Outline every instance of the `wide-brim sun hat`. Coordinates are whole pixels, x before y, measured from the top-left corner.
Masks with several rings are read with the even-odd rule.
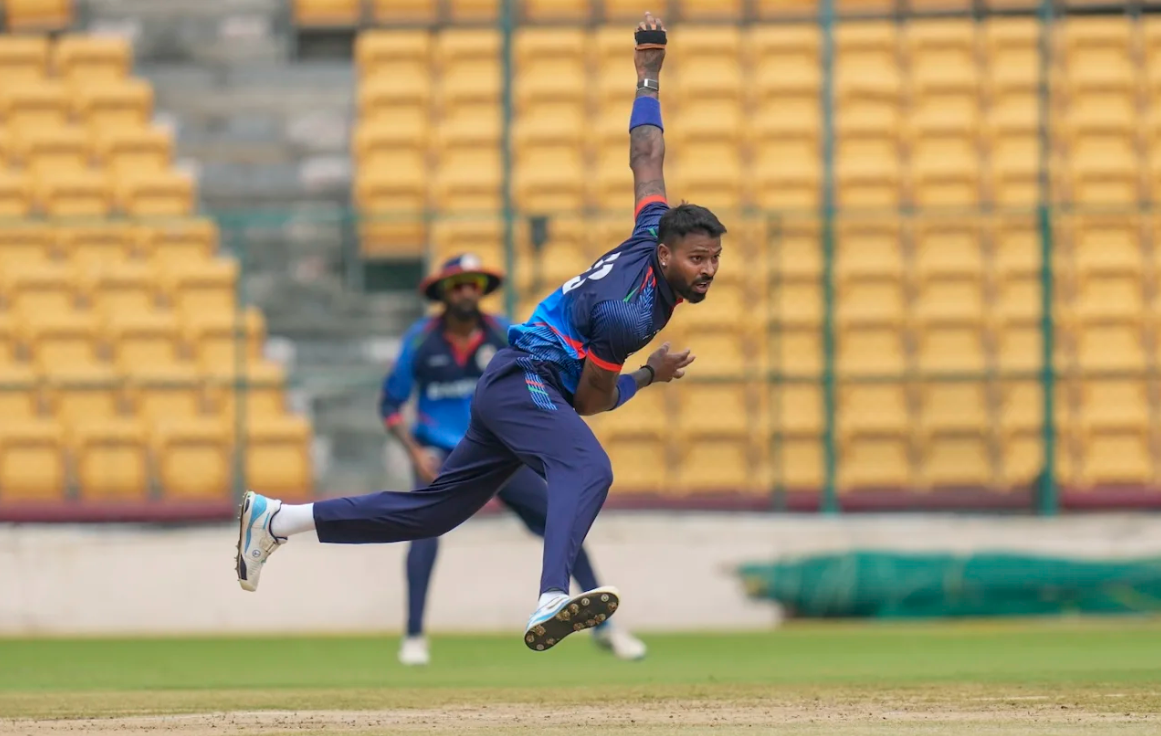
[[[419,286],[419,290],[428,300],[439,301],[442,297],[442,285],[444,281],[455,276],[468,275],[479,276],[485,278],[485,285],[481,295],[487,295],[493,292],[503,284],[503,277],[500,273],[484,267],[482,262],[475,254],[467,253],[455,256],[444,262],[439,270],[422,281]]]

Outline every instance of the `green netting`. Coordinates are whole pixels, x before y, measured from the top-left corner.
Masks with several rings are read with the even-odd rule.
[[[1096,561],[997,553],[962,555],[940,554],[909,554],[874,551],[857,551],[846,553],[821,555],[769,563],[749,563],[738,569],[750,597],[777,601],[793,617],[822,618],[858,617],[875,618],[1022,616],[1068,613],[1117,614],[1161,611],[1161,558]]]

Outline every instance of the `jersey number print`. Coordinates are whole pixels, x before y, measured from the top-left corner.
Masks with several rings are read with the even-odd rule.
[[[566,294],[580,286],[587,280],[591,280],[596,281],[604,278],[610,273],[617,258],[619,257],[620,253],[610,253],[600,259],[586,272],[567,281],[561,288],[562,294]]]

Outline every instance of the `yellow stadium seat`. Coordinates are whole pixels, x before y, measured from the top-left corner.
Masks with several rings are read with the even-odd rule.
[[[154,271],[149,265],[139,262],[126,261],[121,263],[105,264],[100,269],[93,269],[83,277],[89,303],[99,312],[106,317],[116,314],[128,313],[149,312],[157,308],[157,296],[158,290]]]
[[[847,317],[838,329],[835,341],[835,360],[837,369],[842,376],[900,376],[906,368],[906,360],[903,328],[902,324],[888,319],[861,318],[855,321]]]
[[[691,444],[706,438],[732,438],[742,443],[750,436],[757,425],[757,418],[750,407],[754,401],[744,382],[715,384],[693,383],[687,386],[678,399],[677,427],[682,437],[688,438]]]
[[[587,258],[586,253],[575,243],[565,243],[560,245],[546,244],[540,256],[539,275],[543,281],[552,284],[560,284],[585,271],[592,263],[592,259]]]
[[[50,125],[59,126],[67,123],[69,111],[69,94],[63,83],[56,81],[25,80],[0,86],[0,114],[5,118],[10,129]]]
[[[137,420],[121,419],[89,422],[71,428],[71,442],[76,458],[77,478],[82,498],[88,500],[144,500],[149,492],[149,462],[144,428]]]
[[[683,52],[687,62],[681,66],[677,78],[677,87],[683,98],[705,99],[709,105],[738,105],[742,96],[742,72],[738,56],[740,41],[739,31],[732,27],[696,27],[684,26],[682,32],[697,40],[693,48]]]
[[[920,318],[916,349],[916,362],[922,375],[956,375],[981,373],[987,368],[986,339],[983,324],[966,316],[936,315],[925,316]]]
[[[89,170],[79,169],[77,170],[57,170],[37,181],[36,200],[44,212],[51,217],[70,218],[84,218],[105,217],[111,210],[109,179],[102,173]]]
[[[34,361],[43,368],[50,369],[55,366],[90,365],[101,361],[97,320],[92,314],[81,312],[45,312],[28,314],[23,325],[26,336],[25,343],[30,347]]]
[[[980,82],[976,57],[976,25],[955,19],[922,19],[909,22],[904,30],[905,45],[909,54],[911,95],[916,109],[927,110],[938,109],[950,114],[963,113],[975,114],[979,107]]]
[[[822,323],[823,307],[823,294],[821,286],[816,280],[788,280],[776,283],[771,286],[774,305],[772,311],[774,319],[783,324],[794,324],[815,328]]]
[[[123,173],[117,178],[115,190],[119,207],[127,214],[134,217],[162,217],[187,216],[195,212],[194,184],[190,177],[176,171],[160,169],[156,170],[135,169]]]
[[[434,23],[438,14],[438,0],[370,0],[370,6],[373,19],[380,23]]]
[[[61,427],[54,422],[41,420],[14,421],[0,422],[0,494],[6,502],[17,501],[58,501],[64,499],[66,488],[66,466]]]
[[[610,20],[637,20],[642,16],[641,4],[635,0],[602,0],[599,4],[605,19]],[[668,0],[657,0],[648,4],[654,15],[663,19],[669,19],[668,9]]]
[[[214,257],[218,247],[219,233],[215,223],[208,219],[189,219],[187,220],[167,220],[142,226],[136,231],[136,248],[138,252],[163,268],[176,267],[176,264],[209,260]]]
[[[1074,335],[1077,365],[1085,372],[1116,371],[1145,371],[1147,364],[1143,324],[1133,317],[1119,318],[1107,318],[1097,317],[1081,321],[1074,329]]]
[[[105,223],[90,225],[64,225],[56,230],[56,242],[61,253],[65,255],[75,267],[82,271],[99,267],[105,264],[122,262],[128,259],[132,254],[133,234],[131,227],[117,223]]]
[[[575,149],[549,149],[541,154],[528,154],[526,161],[515,168],[512,181],[515,205],[522,211],[535,212],[575,211],[581,209],[584,202],[584,163]]]
[[[921,390],[921,426],[922,430],[921,469],[924,484],[931,487],[974,487],[990,485],[993,477],[990,450],[990,437],[985,386],[981,383],[954,382],[925,384]]]
[[[1038,380],[1022,379],[1012,379],[999,382],[1000,396],[1000,427],[1006,434],[1038,431],[1043,428],[1044,420],[1043,385]],[[1069,424],[1072,414],[1067,397],[1068,388],[1062,380],[1055,383],[1054,404],[1054,413],[1055,425],[1059,428]]]
[[[840,432],[845,434],[860,431],[902,432],[910,427],[907,386],[900,382],[874,382],[870,383],[842,383],[836,391],[837,403],[836,416]]]
[[[1135,203],[1139,200],[1140,174],[1136,159],[1127,153],[1123,156],[1110,156],[1106,153],[1083,157],[1075,157],[1069,162],[1066,173],[1068,190],[1071,201],[1079,205],[1096,206],[1122,205],[1127,206]]]
[[[585,31],[579,28],[563,26],[559,27],[546,27],[517,29],[513,37],[513,49],[514,61],[521,72],[532,71],[528,68],[549,62],[549,66],[555,63],[583,63],[585,59],[587,38]],[[568,2],[563,2],[560,9],[568,12]],[[526,11],[531,10],[526,4]]]
[[[819,30],[812,26],[789,25],[755,25],[750,28],[743,42],[750,55],[752,72],[747,81],[761,114],[770,115],[777,120],[779,112],[795,118],[809,117],[816,118],[819,114],[818,95],[821,84],[821,73],[818,61],[820,38]]]
[[[1029,215],[997,217],[990,222],[988,232],[993,248],[992,266],[997,276],[1001,277],[1038,275],[1041,267],[1041,238],[1035,218]]]
[[[493,21],[498,17],[501,0],[447,0],[447,5],[451,20],[455,23],[468,23],[482,21]]]
[[[597,162],[590,188],[592,201],[605,213],[624,211],[626,216],[630,216],[633,199],[633,179],[631,170],[627,164],[624,151],[601,156]]]
[[[37,176],[51,175],[60,170],[87,169],[90,163],[88,138],[84,130],[78,126],[49,126],[23,127],[13,136],[12,152]]]
[[[689,495],[731,494],[755,490],[759,481],[758,474],[752,469],[746,444],[730,439],[704,439],[681,448],[681,461],[677,471],[676,488],[680,494]]]
[[[1002,372],[1026,372],[1040,370],[1043,358],[1043,332],[1038,320],[1024,317],[1002,317],[996,328],[997,365]]]
[[[458,63],[444,72],[439,89],[439,101],[444,114],[448,115],[458,108],[467,105],[497,105],[500,100],[500,83],[501,77],[499,65],[493,61],[480,60]]]
[[[1086,380],[1081,385],[1079,412],[1082,429],[1080,460],[1077,479],[1084,485],[1144,484],[1153,481],[1153,466],[1149,420],[1149,392],[1145,381],[1137,379],[1120,380]]]
[[[153,111],[153,90],[148,82],[133,78],[115,81],[109,80],[90,81],[76,87],[73,99],[73,108],[77,116],[93,127],[106,127],[111,125],[142,126],[149,124]]]
[[[0,354],[0,414],[9,422],[25,421],[37,418],[40,414],[40,393],[35,372],[29,365],[5,362],[5,357]]]
[[[697,20],[703,19],[726,20],[740,19],[742,13],[743,5],[742,0],[681,0],[682,18]]]
[[[425,110],[417,107],[402,107],[376,113],[373,119],[363,118],[359,123],[352,141],[352,152],[359,167],[368,167],[376,165],[376,157],[385,155],[389,158],[395,151],[422,151],[426,149],[430,132],[430,118]]]
[[[443,157],[434,181],[433,190],[436,206],[445,210],[452,210],[462,213],[496,211],[500,205],[501,170],[499,152],[491,150],[457,152]]]
[[[184,325],[185,340],[191,346],[199,364],[205,369],[228,369],[237,365],[239,347],[243,348],[243,354],[248,361],[261,360],[265,336],[265,323],[261,312],[254,307],[248,307],[240,313],[224,312],[190,313],[186,315]]]
[[[1103,215],[1094,213],[1076,217],[1071,230],[1073,235],[1071,246],[1073,265],[1079,274],[1099,272],[1140,272],[1144,267],[1144,256],[1139,217],[1123,215]]]
[[[431,61],[432,35],[425,29],[372,29],[360,33],[356,41],[355,56],[360,73],[368,76],[415,73],[428,73]]]
[[[911,175],[912,197],[917,206],[927,208],[960,208],[978,205],[980,195],[980,154],[976,140],[977,121],[973,110],[953,113],[941,105],[928,114],[915,114],[909,122],[909,135],[911,142]]]
[[[132,368],[129,385],[130,397],[138,416],[151,423],[157,423],[173,419],[193,419],[204,412],[202,386],[198,372],[191,365],[154,363]]]
[[[49,39],[45,36],[6,34],[0,37],[0,77],[11,83],[26,79],[37,80],[44,78],[47,72],[49,49]]]
[[[162,420],[156,424],[150,438],[157,477],[163,496],[167,499],[221,499],[229,496],[233,475],[228,437],[218,420],[184,418],[179,421]]]
[[[514,89],[514,98],[518,111],[523,113],[544,105],[568,105],[582,112],[586,97],[586,75],[583,62],[579,59],[565,59],[542,61],[518,71],[513,81]]]
[[[15,152],[13,149],[13,137],[10,131],[5,127],[0,127],[0,164],[6,167],[9,165],[15,165],[19,163]]]
[[[663,438],[673,425],[669,417],[667,398],[662,392],[641,392],[634,400],[617,411],[603,415],[600,424],[600,431],[603,436],[609,436],[619,442],[623,438],[641,437],[650,438]]]
[[[232,422],[239,418],[240,412],[247,423],[257,417],[278,417],[286,414],[285,383],[285,372],[279,365],[263,360],[247,362],[241,370],[235,365],[213,365],[204,367],[204,375],[209,387],[209,395],[215,413],[225,421]],[[239,405],[236,400],[238,392],[242,392],[243,404]]]
[[[672,174],[668,177],[671,196],[675,201],[687,200],[724,213],[739,211],[743,204],[742,170],[738,147],[734,144],[720,143],[692,145],[684,149],[672,167]],[[706,166],[704,161],[715,161],[714,166]]]
[[[1131,271],[1081,274],[1078,279],[1075,292],[1069,310],[1082,318],[1090,319],[1099,318],[1136,318],[1144,312],[1144,298],[1142,281],[1139,274]]]
[[[579,109],[566,105],[549,105],[538,107],[527,114],[522,115],[514,123],[512,133],[514,149],[518,158],[524,163],[536,152],[527,149],[539,147],[568,147],[580,150],[585,133],[585,126],[592,124],[584,118]],[[623,134],[621,144],[625,143]]]
[[[959,274],[940,274],[924,278],[919,281],[911,312],[923,324],[954,324],[958,322],[982,322],[984,313],[984,284],[976,276]]]
[[[409,151],[398,152],[377,156],[375,167],[363,167],[356,180],[355,201],[359,209],[361,249],[365,255],[394,256],[418,254],[422,252],[426,231],[423,215],[426,199],[426,165],[421,155]]]
[[[122,397],[119,380],[112,368],[101,364],[60,364],[49,366],[44,366],[48,399],[54,416],[70,428],[92,421],[99,421],[116,417],[121,413]]]
[[[711,331],[715,329],[732,332],[741,336],[752,333],[763,328],[762,322],[748,315],[748,311],[753,308],[753,302],[748,300],[740,287],[722,284],[713,286],[703,302],[682,313],[680,317],[680,325],[702,331]]]
[[[501,118],[498,106],[490,104],[463,106],[456,108],[452,114],[445,116],[436,129],[435,142],[435,149],[443,155],[453,152],[461,152],[497,147],[501,139]]]
[[[0,224],[0,272],[10,268],[19,268],[25,264],[42,265],[56,257],[56,232],[45,224],[25,221]]]
[[[770,437],[765,453],[766,459],[766,487],[795,490],[817,490],[823,485],[825,464],[824,447],[819,435],[792,434]]]
[[[834,39],[836,52],[835,63],[835,92],[839,99],[848,99],[854,96],[874,97],[887,102],[896,102],[901,91],[901,78],[898,66],[898,33],[894,22],[871,21],[867,22],[840,24],[835,28]]]
[[[0,217],[9,218],[21,218],[26,216],[32,211],[32,204],[30,180],[24,173],[0,169]]]
[[[904,312],[904,293],[902,283],[892,276],[848,277],[842,278],[838,281],[836,291],[837,297],[836,314],[841,322],[872,323],[901,323]]]
[[[362,5],[361,0],[294,0],[294,21],[298,26],[317,27],[345,27],[358,25],[362,12]]]
[[[254,418],[248,421],[244,449],[245,453],[246,485],[257,489],[264,493],[294,495],[298,496],[311,495],[313,490],[313,466],[311,458],[311,433],[309,424],[300,416]]]
[[[912,481],[910,462],[911,445],[908,432],[902,431],[868,429],[854,431],[844,437],[839,448],[838,480],[841,489],[848,490],[907,487]]]
[[[665,443],[661,438],[623,438],[606,446],[613,470],[614,479],[610,495],[623,495],[637,493],[656,493],[664,491],[671,492],[674,483],[672,464],[668,462]]]
[[[116,127],[97,129],[94,139],[94,152],[104,166],[117,175],[124,175],[139,170],[163,170],[171,165],[173,154],[173,143],[171,135],[164,129],[157,126],[133,127]]]
[[[6,18],[8,30],[15,32],[50,30],[65,28],[73,22],[73,0],[6,0]]]
[[[973,218],[920,217],[913,220],[911,230],[914,246],[914,261],[916,273],[921,279],[940,276],[964,278],[979,278],[983,271],[984,237],[982,220]]]
[[[176,309],[184,314],[196,312],[233,312],[236,304],[236,288],[239,272],[237,260],[220,258],[204,262],[181,264],[160,272],[160,282],[169,301]]]
[[[58,75],[72,82],[87,82],[99,79],[122,79],[128,76],[132,63],[132,51],[128,40],[116,37],[77,35],[66,35],[58,40],[53,49],[53,65]]]
[[[453,28],[441,31],[436,37],[435,56],[438,65],[445,70],[449,67],[462,64],[467,65],[483,61],[495,63],[501,52],[501,36],[495,29],[479,28]]]
[[[525,0],[523,4],[524,16],[531,21],[582,21],[588,18],[591,3],[587,0]]]
[[[432,224],[432,240],[438,252],[449,255],[471,252],[478,248],[488,251],[498,251],[502,249],[505,232],[504,223],[498,215],[487,214],[475,217],[442,219]]]
[[[720,105],[708,109],[696,107],[684,110],[673,123],[671,136],[676,144],[682,147],[691,146],[725,144],[739,146],[742,139],[742,111],[735,105]],[[623,125],[621,131],[620,147],[624,149]]]
[[[0,273],[0,295],[9,309],[25,314],[46,314],[60,312],[71,312],[78,306],[72,271],[68,267],[53,263],[30,263],[16,267],[8,268]]]
[[[821,436],[825,423],[824,399],[822,386],[817,383],[805,383],[795,382],[778,384],[770,387],[771,395],[769,402],[770,424],[776,431],[786,434]]]
[[[840,140],[838,147],[839,151],[835,167],[836,189],[836,198],[840,207],[847,210],[891,210],[900,206],[902,178],[897,154],[877,158],[861,157],[849,153],[846,142]]]
[[[22,342],[18,327],[18,322],[14,315],[5,311],[0,311],[0,366],[7,366],[16,362],[19,356],[19,346]]]
[[[747,355],[745,348],[746,341],[735,333],[727,333],[720,330],[713,332],[700,332],[686,334],[683,340],[677,340],[674,345],[679,351],[688,347],[697,357],[697,373],[701,378],[740,379],[753,366]],[[677,315],[678,325],[682,319]]]
[[[134,375],[141,370],[148,370],[158,366],[168,366],[182,361],[183,357],[180,346],[178,319],[173,314],[165,312],[148,312],[144,313],[124,313],[111,315],[107,323],[107,341],[113,349],[114,358],[122,371]]]
[[[773,371],[794,377],[815,377],[821,374],[823,363],[822,332],[819,325],[783,324],[773,329],[767,339],[767,345],[760,356],[763,365],[767,371]]]
[[[359,114],[362,119],[372,119],[380,115],[389,115],[401,108],[413,108],[425,112],[432,96],[429,76],[418,74],[406,74],[398,72],[372,72],[359,84],[358,95],[358,104]]]

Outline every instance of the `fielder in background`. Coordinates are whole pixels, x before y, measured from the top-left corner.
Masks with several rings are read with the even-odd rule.
[[[379,407],[384,425],[405,448],[411,461],[416,489],[425,487],[437,476],[441,463],[460,441],[469,427],[471,401],[477,382],[493,356],[507,345],[508,322],[502,317],[481,312],[480,300],[502,285],[502,275],[483,268],[477,257],[466,253],[447,260],[438,272],[419,284],[421,295],[444,306],[439,314],[418,320],[405,334],[399,358],[384,381]],[[439,548],[438,537],[411,541],[406,564],[408,591],[407,633],[399,652],[399,661],[406,665],[426,665],[430,660],[429,646],[424,634],[424,616],[428,591]],[[544,479],[527,467],[522,467],[500,491],[497,497],[518,516],[531,532],[543,537],[548,511],[547,488]],[[644,643],[608,622],[593,630],[594,642],[623,659],[640,659],[647,653]],[[583,591],[600,587],[584,547],[578,551],[572,575]],[[401,409],[415,395],[417,420],[411,428],[405,421]]]

